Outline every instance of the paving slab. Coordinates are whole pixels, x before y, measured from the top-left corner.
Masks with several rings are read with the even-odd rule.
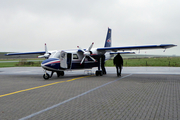
[[[71,71],[66,73],[64,77],[58,78],[54,75],[52,79],[47,80],[43,80],[41,75],[40,68],[14,68],[10,70],[8,68],[0,69],[0,91],[0,95],[7,95],[0,97],[0,119],[5,120],[16,120],[20,119],[25,120],[34,120],[41,119],[45,120],[74,119],[83,120],[87,119],[92,120],[121,120],[125,119],[132,120],[130,119],[137,120],[151,119],[158,120],[167,120],[171,119],[176,120],[180,119],[180,74],[159,74],[153,74],[148,72],[140,74],[141,70],[137,74],[137,68],[134,73],[132,69],[124,68],[124,70],[121,77],[117,77],[113,67],[111,68],[107,68],[107,75],[102,76],[88,75],[82,71]],[[178,69],[174,69],[172,70],[178,73]],[[6,73],[6,71],[12,71],[12,75],[10,72]],[[26,71],[30,70],[29,73]],[[36,71],[36,73],[32,72]]]

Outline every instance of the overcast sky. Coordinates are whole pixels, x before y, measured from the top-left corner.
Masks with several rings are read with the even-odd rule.
[[[179,46],[166,50],[165,54],[162,50],[153,50],[141,51],[141,53],[151,54],[174,55],[180,55],[180,0],[0,0],[0,52],[10,51],[12,52],[35,51],[44,50],[44,43],[47,43],[48,49],[49,50],[73,49],[79,46],[83,48],[88,48],[93,41],[94,43],[94,47],[103,47],[105,40],[108,27],[112,28],[112,46],[122,46],[158,44],[169,44],[169,43],[178,45]]]

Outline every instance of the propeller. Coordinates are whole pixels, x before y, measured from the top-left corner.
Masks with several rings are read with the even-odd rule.
[[[48,59],[50,55],[50,54],[47,49],[46,42],[45,45],[45,54],[37,57],[40,58],[44,58]]]
[[[82,64],[87,56],[91,58],[92,60],[96,62],[96,61],[93,57],[89,56],[91,55],[90,51],[94,43],[95,42],[93,42],[88,49],[87,51],[86,49],[86,51],[78,46],[77,47],[82,51],[84,56],[80,63],[81,64]]]

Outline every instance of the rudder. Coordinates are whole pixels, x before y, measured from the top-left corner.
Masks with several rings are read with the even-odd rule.
[[[111,47],[111,30],[112,29],[108,28],[107,34],[104,47]]]

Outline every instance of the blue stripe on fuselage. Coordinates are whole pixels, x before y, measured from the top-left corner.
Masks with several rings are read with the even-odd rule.
[[[60,68],[60,60],[57,58],[51,58],[44,60],[41,64],[42,67],[47,70],[57,70],[57,72]]]

